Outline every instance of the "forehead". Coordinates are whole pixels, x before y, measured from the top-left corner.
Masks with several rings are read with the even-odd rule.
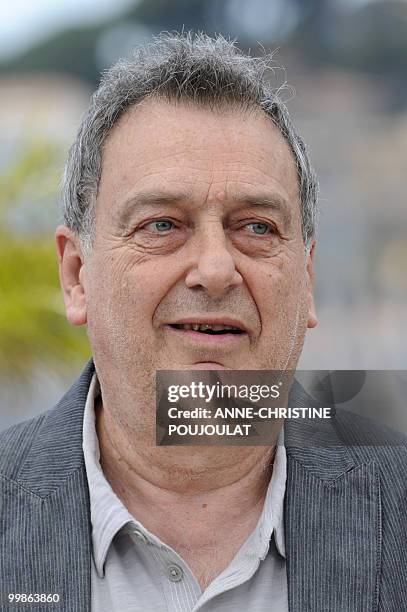
[[[214,110],[190,104],[170,103],[165,101],[145,100],[142,104],[126,112],[113,128],[104,144],[98,200],[109,199],[109,208],[118,206],[131,195],[139,190],[152,189],[174,191],[174,187],[182,188],[198,198],[204,194],[208,197],[211,190],[255,194],[259,188],[264,192],[268,190],[291,203],[298,202],[298,175],[295,160],[288,143],[269,117],[260,110],[247,110],[232,108]]]

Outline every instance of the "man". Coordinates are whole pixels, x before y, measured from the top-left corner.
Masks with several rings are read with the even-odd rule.
[[[54,409],[1,435],[1,570],[2,610],[126,611],[193,610],[347,611],[406,610],[407,592],[405,447],[346,446],[340,434],[351,429],[357,442],[355,424],[345,419],[329,426],[330,444],[307,447],[305,434],[287,424],[276,446],[155,446],[155,375],[157,370],[294,370],[308,329],[316,325],[313,297],[313,268],[316,183],[304,145],[289,121],[287,112],[267,80],[267,59],[248,58],[222,37],[162,35],[128,61],[121,61],[105,75],[90,105],[68,159],[63,187],[64,221],[55,234],[68,322],[87,326],[94,357],[77,382]]]

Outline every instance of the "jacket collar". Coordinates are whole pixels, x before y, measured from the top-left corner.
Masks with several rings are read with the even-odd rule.
[[[337,478],[356,467],[357,463],[351,451],[351,447],[343,436],[343,431],[340,435],[340,413],[336,410],[335,406],[331,406],[332,419],[295,419],[287,420],[284,427],[285,435],[285,443],[288,456],[302,464],[309,474],[326,481],[331,481]],[[323,407],[320,403],[307,393],[295,379],[290,394],[289,405],[293,407]]]
[[[95,369],[92,359],[87,364],[79,378],[61,399],[56,406],[45,414],[43,422],[29,450],[18,475],[17,482],[40,497],[45,497],[58,489],[76,471],[84,467],[82,444],[82,434],[84,407],[92,376]]]

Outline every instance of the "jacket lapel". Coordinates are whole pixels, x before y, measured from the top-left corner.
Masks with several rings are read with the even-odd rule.
[[[335,433],[340,420],[340,410],[332,419],[301,423],[291,420],[285,424],[285,442],[287,453],[287,484],[285,502],[285,526],[289,606],[289,612],[375,612],[378,608],[378,586],[380,566],[381,538],[381,514],[379,478],[376,464],[372,461],[364,463],[354,461],[351,447]]]

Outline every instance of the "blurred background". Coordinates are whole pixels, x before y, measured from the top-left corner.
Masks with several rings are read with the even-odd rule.
[[[71,328],[65,320],[52,233],[60,218],[56,196],[64,159],[92,90],[97,86],[101,72],[139,43],[163,30],[201,30],[236,37],[239,46],[254,54],[275,49],[276,86],[288,81],[285,101],[309,148],[321,184],[321,203],[316,260],[319,327],[309,332],[299,367],[305,369],[407,369],[407,214],[405,181],[407,173],[407,0],[90,0],[55,1],[51,0],[15,0],[0,5],[0,429],[51,407],[74,380],[91,354],[84,328]]]

